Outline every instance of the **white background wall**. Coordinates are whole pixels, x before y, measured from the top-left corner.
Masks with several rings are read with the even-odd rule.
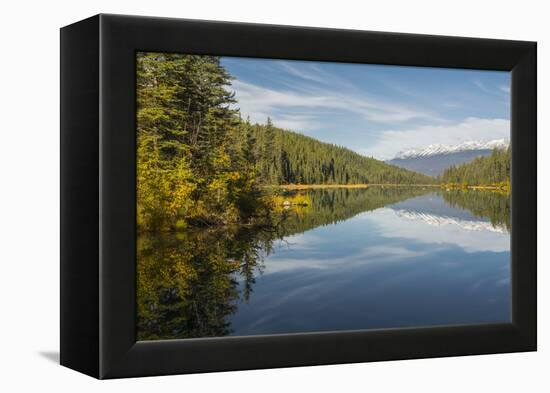
[[[549,313],[543,311],[550,292],[542,283],[549,246],[542,243],[549,230],[541,223],[549,221],[549,208],[541,203],[549,197],[548,180],[543,184],[542,175],[548,173],[550,145],[544,131],[549,112],[542,95],[550,89],[542,67],[550,62],[544,45],[550,42],[549,14],[542,1],[440,1],[324,1],[273,0],[175,1],[155,0],[31,1],[5,1],[1,8],[0,33],[0,232],[0,390],[5,392],[26,391],[114,391],[255,392],[309,392],[388,391],[427,392],[549,391],[550,354],[548,328]],[[373,30],[527,40],[535,40],[539,42],[539,289],[539,353],[531,353],[270,370],[108,381],[98,381],[56,365],[59,336],[59,34],[60,27],[100,12]]]

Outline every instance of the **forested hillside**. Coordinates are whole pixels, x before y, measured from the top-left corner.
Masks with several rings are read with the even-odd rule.
[[[324,143],[296,133],[279,129],[268,120],[264,126],[242,120],[233,94],[230,89],[232,77],[221,65],[219,57],[173,54],[139,53],[137,57],[137,222],[140,230],[171,230],[190,226],[210,226],[234,223],[241,223],[253,225],[269,223],[274,209],[269,186],[286,183],[318,184],[397,183],[424,183],[433,182],[432,178],[386,164],[377,160],[361,156],[347,149]]]
[[[255,143],[254,153],[257,157],[263,178],[270,184],[373,184],[429,184],[434,183],[434,178],[391,165],[378,160],[360,155],[346,148],[322,142],[310,137],[275,127],[269,118],[266,125],[247,125],[251,130]]]
[[[439,177],[440,182],[447,184],[453,184],[466,186],[477,185],[494,185],[509,188],[510,180],[510,148],[503,150],[495,148],[489,156],[475,158],[473,161],[457,166],[452,166],[445,170],[443,174]]]

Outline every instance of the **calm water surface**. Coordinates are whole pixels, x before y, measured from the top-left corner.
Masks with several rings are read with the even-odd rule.
[[[292,209],[276,233],[254,231],[245,227],[187,233],[140,236],[138,245],[138,339],[158,339],[234,335],[248,335],[460,324],[508,322],[511,317],[510,294],[510,233],[509,200],[507,196],[487,191],[446,191],[422,189],[372,187],[368,189],[331,189],[307,191],[312,201],[310,206]]]

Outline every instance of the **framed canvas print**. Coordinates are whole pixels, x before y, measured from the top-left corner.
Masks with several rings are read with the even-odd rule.
[[[536,350],[536,43],[527,42],[107,15],[98,16],[61,28],[61,364],[97,378],[107,378],[513,352]]]

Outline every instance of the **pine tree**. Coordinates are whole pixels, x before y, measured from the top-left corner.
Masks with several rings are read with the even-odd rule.
[[[494,149],[489,156],[482,156],[476,158],[472,161],[461,165],[448,167],[439,178],[439,181],[446,184],[465,186],[476,185],[494,185],[509,188],[510,178],[510,148],[504,150]]]

